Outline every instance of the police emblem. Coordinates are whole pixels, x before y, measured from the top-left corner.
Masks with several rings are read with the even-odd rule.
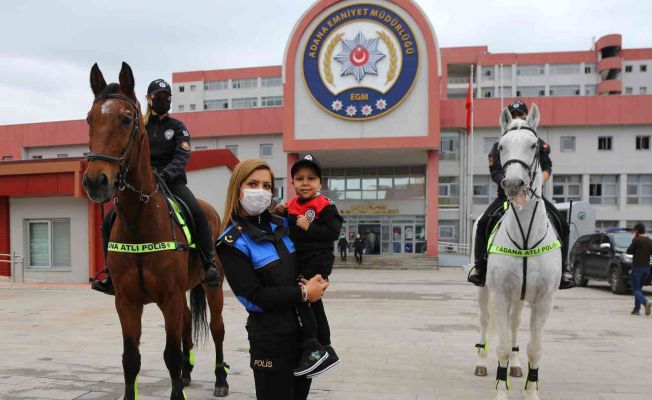
[[[306,85],[312,97],[322,109],[329,113],[348,120],[366,120],[386,115],[398,106],[409,94],[416,79],[418,69],[419,55],[413,31],[402,17],[391,10],[377,4],[355,4],[337,10],[321,20],[310,36],[303,55],[303,72]]]
[[[171,129],[164,131],[164,135],[167,140],[171,140],[172,139],[174,135],[174,131]]]
[[[314,210],[312,209],[308,209],[304,214],[307,219],[312,223],[314,221],[316,214]]]
[[[183,143],[182,141],[181,148],[186,151],[190,151],[191,148],[188,142],[184,141]]]

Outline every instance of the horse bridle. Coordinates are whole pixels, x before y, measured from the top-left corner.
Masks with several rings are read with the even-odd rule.
[[[147,203],[151,195],[158,191],[158,183],[153,193],[145,194],[142,189],[138,189],[131,185],[127,180],[127,175],[129,171],[130,163],[130,154],[139,132],[139,108],[134,100],[126,96],[119,94],[109,94],[95,97],[94,104],[101,100],[116,99],[127,101],[134,108],[133,124],[129,140],[125,149],[120,157],[113,156],[108,154],[91,152],[86,155],[86,159],[90,162],[97,160],[105,161],[119,164],[118,181],[118,189],[122,191],[127,188],[139,194],[141,203]],[[112,200],[117,201],[115,194]]]
[[[521,159],[511,159],[504,162],[502,166],[504,172],[510,164],[519,164],[525,168],[527,172],[530,181],[525,185],[531,195],[534,197],[540,198],[541,197],[536,191],[532,189],[532,184],[536,178],[537,174],[538,166],[540,163],[540,149],[537,142],[537,150],[534,156],[532,161],[529,165]],[[509,132],[515,130],[522,129],[531,131],[538,138],[537,133],[535,129],[526,125],[518,127],[514,127],[503,132],[503,136]]]

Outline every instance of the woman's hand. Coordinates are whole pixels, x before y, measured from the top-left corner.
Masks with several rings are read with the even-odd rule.
[[[283,203],[284,204],[278,204],[273,212],[277,215],[282,215],[286,214],[287,210],[287,204]]]
[[[300,228],[305,231],[308,231],[310,224],[310,222],[305,215],[298,215],[297,218],[296,225]]]
[[[307,293],[308,302],[313,302],[317,301],[321,299],[325,291],[329,285],[328,281],[324,280],[321,275],[318,274],[309,280],[302,278],[301,281],[305,288]]]

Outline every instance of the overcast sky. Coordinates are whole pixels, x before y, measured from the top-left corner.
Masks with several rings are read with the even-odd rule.
[[[147,83],[156,78],[171,79],[172,72],[281,64],[286,43],[296,21],[314,1],[310,0],[146,0],[21,0],[0,2],[0,125],[85,118],[92,98],[88,82],[90,67],[97,61],[108,81],[116,81],[121,61],[127,61],[134,71],[137,83],[137,93],[142,102]],[[441,47],[488,45],[490,53],[589,50],[592,38],[611,33],[622,33],[624,48],[652,47],[652,0],[548,0],[544,1],[510,0],[472,1],[416,0],[431,20]]]

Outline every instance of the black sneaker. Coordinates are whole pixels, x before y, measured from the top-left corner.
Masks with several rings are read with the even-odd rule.
[[[479,267],[477,263],[472,269],[467,277],[468,282],[470,282],[479,287],[484,287],[486,279],[486,266],[484,269]]]
[[[112,282],[111,276],[106,268],[103,272],[105,273],[105,278],[102,280],[94,279],[91,285],[92,289],[108,295],[115,295],[115,291]]]
[[[633,309],[631,313],[633,315],[640,315],[640,310],[636,309]]]
[[[294,371],[294,376],[300,376],[305,375],[313,371],[325,361],[329,358],[329,353],[323,348],[319,349],[307,349],[303,351],[298,367]]]
[[[560,290],[572,288],[576,286],[576,283],[573,275],[569,272],[565,270],[562,274],[562,275],[559,288]]]
[[[328,353],[328,358],[317,368],[312,372],[306,375],[306,379],[311,379],[326,372],[340,364],[340,360],[334,349],[330,345],[325,347]]]

